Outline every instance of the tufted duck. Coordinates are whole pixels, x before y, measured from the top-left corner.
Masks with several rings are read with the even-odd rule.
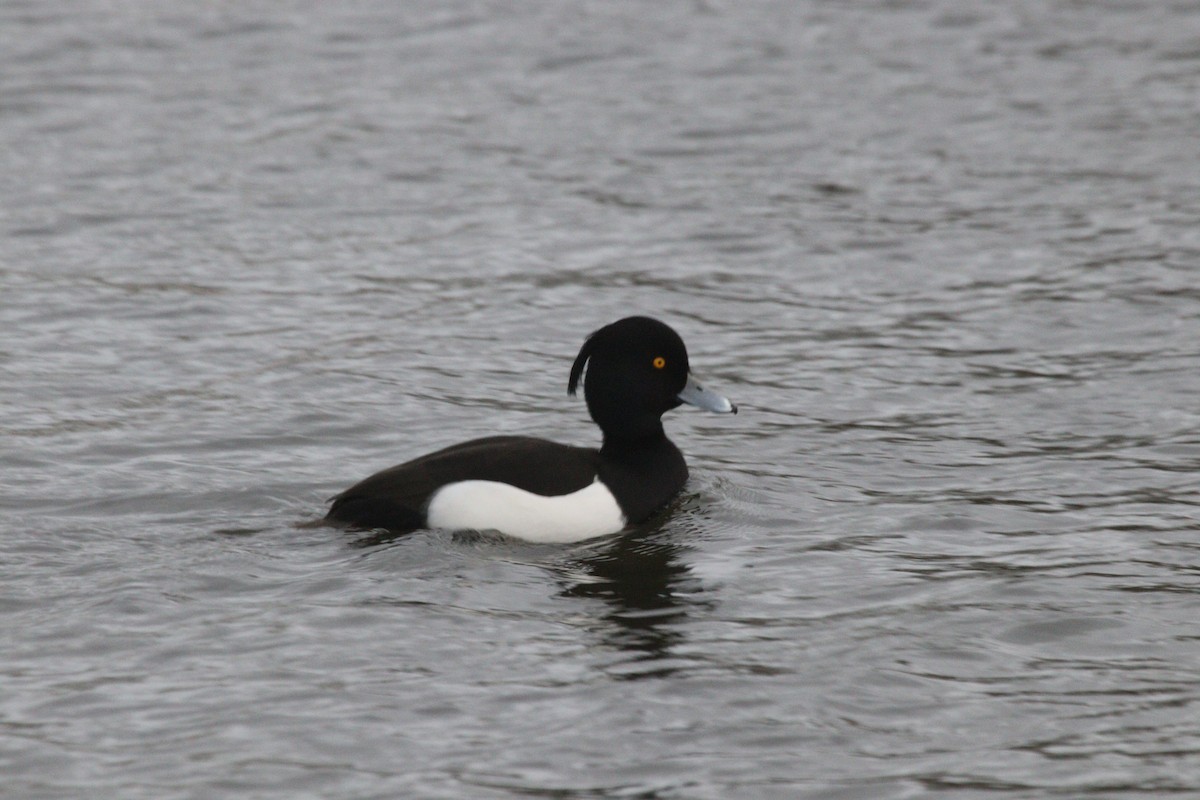
[[[589,413],[604,435],[600,449],[571,446],[525,436],[493,436],[454,445],[374,474],[334,497],[326,519],[361,529],[381,529],[401,533],[421,528],[496,530],[513,537],[536,542],[572,542],[613,533],[644,520],[681,490],[689,474],[682,454],[664,433],[660,415],[684,402],[717,413],[737,413],[737,408],[729,400],[702,388],[690,374],[685,344],[674,330],[655,319],[633,316],[598,329],[585,341],[571,368],[567,392],[573,396],[584,372],[584,393]]]

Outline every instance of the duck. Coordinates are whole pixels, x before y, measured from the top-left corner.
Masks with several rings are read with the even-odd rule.
[[[601,327],[586,338],[570,369],[566,392],[574,397],[581,381],[587,410],[603,436],[600,448],[564,444],[532,436],[498,435],[461,442],[375,473],[331,498],[325,522],[359,530],[382,530],[399,535],[422,529],[494,531],[516,539],[541,543],[570,543],[618,533],[649,519],[682,489],[690,475],[683,454],[665,433],[661,416],[684,403],[719,414],[737,414],[737,406],[725,397],[702,387],[692,374],[684,341],[669,325],[648,316],[630,316]]]

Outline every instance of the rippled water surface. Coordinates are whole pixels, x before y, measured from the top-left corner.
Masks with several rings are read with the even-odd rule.
[[[0,5],[0,796],[16,798],[647,798],[1156,797],[1200,795],[1200,8],[1185,2],[578,2],[120,3],[27,1]],[[742,406],[737,418],[673,411],[667,426],[693,466],[691,484],[670,511],[637,532],[571,547],[529,545],[492,536],[426,532],[380,544],[303,523],[321,515],[326,497],[377,469],[467,437],[509,431],[593,444],[597,433],[565,386],[571,360],[587,332],[634,311],[663,317],[686,337],[695,371]]]

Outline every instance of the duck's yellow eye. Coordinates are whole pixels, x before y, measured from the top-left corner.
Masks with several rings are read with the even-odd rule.
[[[666,366],[666,361],[663,357],[659,356],[654,358],[652,364],[657,369],[662,369]]]

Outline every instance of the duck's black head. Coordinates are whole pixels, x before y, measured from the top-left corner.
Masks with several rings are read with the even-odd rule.
[[[662,435],[661,415],[684,402],[715,412],[736,413],[736,407],[726,399],[701,388],[690,375],[687,352],[683,341],[675,331],[665,324],[652,318],[636,316],[623,319],[599,329],[586,340],[572,366],[567,391],[574,395],[585,366],[584,393],[590,415],[604,433],[606,442],[615,439],[633,440]]]

